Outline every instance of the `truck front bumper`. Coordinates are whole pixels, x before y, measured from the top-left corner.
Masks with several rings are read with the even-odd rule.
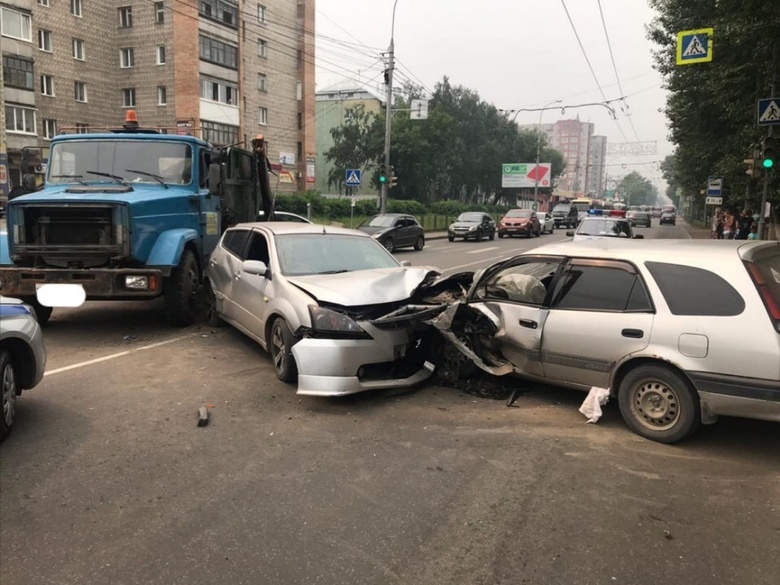
[[[47,269],[14,267],[2,266],[0,270],[0,295],[12,297],[25,297],[36,296],[37,287],[44,284],[77,284],[83,287],[87,300],[129,300],[151,298],[158,296],[162,293],[163,271],[159,269]],[[127,288],[127,277],[146,277],[147,289]]]

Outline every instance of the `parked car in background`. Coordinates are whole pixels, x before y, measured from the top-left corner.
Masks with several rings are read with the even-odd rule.
[[[524,378],[587,391],[593,386],[609,389],[630,429],[643,437],[665,443],[680,441],[694,433],[702,423],[714,423],[719,416],[736,416],[780,422],[780,242],[725,242],[666,240],[639,242],[614,238],[595,242],[568,242],[546,245],[491,266],[479,274],[454,318],[451,340],[462,352],[467,338],[479,357],[478,366],[497,375],[513,373]]]
[[[657,206],[656,206],[652,208],[652,217],[655,218],[660,218],[662,213],[662,211],[661,207]]]
[[[280,211],[274,211],[274,221],[292,222],[312,224],[313,222],[302,216],[293,213]],[[265,214],[263,210],[259,210],[257,221],[264,221]]]
[[[46,351],[41,330],[36,318],[34,309],[17,299],[0,296],[0,393],[2,405],[0,416],[0,441],[6,438],[14,426],[17,397],[25,390],[30,389],[39,384],[43,377],[46,364]]]
[[[555,225],[552,215],[543,212],[536,214],[540,224],[541,228],[542,234],[547,233],[551,233],[554,231]]]
[[[641,225],[645,227],[652,227],[652,216],[650,211],[639,208],[632,207],[628,209],[625,218],[628,220],[632,227]]]
[[[473,239],[478,241],[485,237],[490,240],[494,240],[496,231],[496,225],[493,219],[489,214],[481,212],[463,212],[448,228],[448,240],[451,242],[458,238],[463,238],[464,240]]]
[[[509,211],[499,220],[497,229],[499,238],[506,236],[523,235],[527,237],[538,237],[542,231],[541,225],[536,213],[532,210],[524,209],[514,209]]]
[[[554,222],[556,228],[564,226],[568,228],[576,227],[579,222],[579,212],[577,208],[570,204],[557,204],[552,211],[552,215]]]
[[[423,354],[414,311],[420,306],[420,299],[409,299],[439,273],[427,267],[404,267],[374,238],[360,231],[320,225],[259,222],[238,225],[225,231],[210,259],[204,286],[208,324],[217,326],[226,321],[257,342],[270,354],[277,377],[284,382],[297,382],[299,394],[330,396],[351,394],[368,390],[411,386],[430,377],[434,367]],[[387,322],[382,319],[404,307],[412,302],[411,315],[393,315]]]
[[[602,217],[588,217],[581,222],[576,231],[567,231],[566,235],[571,236],[573,241],[581,241],[607,238],[642,239],[643,235],[635,235],[628,220],[622,218]]]
[[[662,213],[660,219],[660,225],[664,225],[667,224],[672,225],[676,225],[676,212],[671,209],[665,209]]]
[[[398,248],[411,247],[418,251],[423,249],[425,242],[425,233],[423,228],[412,215],[404,214],[379,214],[368,219],[359,225],[357,229],[370,235],[380,243],[391,253]]]

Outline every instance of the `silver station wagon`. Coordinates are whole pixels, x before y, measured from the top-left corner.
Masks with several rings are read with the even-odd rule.
[[[596,386],[609,389],[612,397],[616,397],[626,423],[641,436],[670,444],[692,435],[702,423],[713,423],[720,414],[780,422],[780,242],[651,240],[641,241],[610,238],[585,242],[567,242],[544,246],[493,265],[476,275],[466,300],[440,329],[482,369],[498,375],[512,373],[526,378],[583,390]]]

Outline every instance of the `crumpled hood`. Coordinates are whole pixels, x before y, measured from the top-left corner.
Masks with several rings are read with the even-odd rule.
[[[441,273],[430,267],[393,268],[375,269],[328,275],[313,275],[289,277],[288,281],[314,297],[317,301],[349,307],[399,302],[408,299],[429,275],[437,275]]]

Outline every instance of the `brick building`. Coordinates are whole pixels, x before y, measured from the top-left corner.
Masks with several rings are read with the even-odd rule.
[[[268,140],[271,163],[282,163],[291,182],[278,184],[281,190],[304,190],[314,185],[315,136],[314,131],[314,0],[121,0],[115,3],[93,0],[0,0],[2,11],[3,94],[4,114],[12,118],[4,138],[12,170],[20,166],[24,147],[39,147],[45,160],[48,140],[64,128],[118,127],[128,109],[136,110],[141,126],[166,128],[168,132],[190,132],[216,144],[246,143],[260,133]]]

